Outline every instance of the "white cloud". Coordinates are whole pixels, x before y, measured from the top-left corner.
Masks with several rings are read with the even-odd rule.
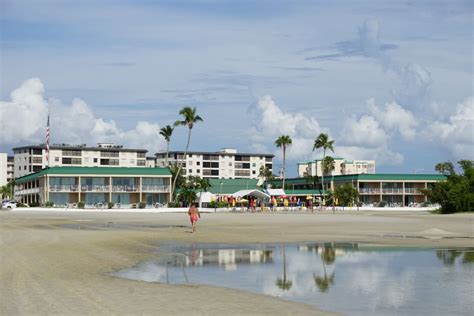
[[[282,135],[289,135],[292,139],[292,144],[287,151],[287,159],[303,159],[311,156],[314,140],[321,131],[318,121],[312,117],[308,117],[303,113],[292,114],[284,111],[275,103],[271,96],[267,95],[260,99],[256,105],[250,109],[250,116],[254,118],[252,129],[250,133],[250,137],[253,142],[252,148],[267,148],[264,144],[273,144],[276,139]],[[273,149],[276,155],[281,156],[281,151],[275,147]]]
[[[43,142],[48,110],[50,109],[50,126],[51,134],[50,143],[68,143],[93,145],[98,142],[112,142],[129,147],[144,149],[148,149],[151,155],[159,149],[165,148],[164,140],[158,135],[160,127],[158,124],[141,121],[137,123],[134,129],[124,130],[117,126],[115,121],[96,117],[90,106],[82,100],[77,98],[73,99],[70,105],[63,104],[60,100],[54,99],[46,100],[43,95],[44,91],[43,85],[39,79],[35,78],[26,81],[17,89],[11,93],[11,102],[0,102],[0,115],[2,119],[2,128],[5,132],[2,141],[6,144],[13,145],[26,142],[33,143]]]
[[[425,134],[425,136],[437,144],[450,150],[451,154],[458,159],[474,159],[474,97],[470,97],[456,107],[456,112],[445,122],[438,121],[434,122]]]
[[[48,107],[46,102],[43,97],[44,90],[44,86],[38,78],[31,78],[23,83],[20,87],[14,90],[11,94],[11,102],[0,101],[0,109],[1,125],[0,130],[2,135],[1,140],[4,144],[12,144],[24,141],[33,140],[38,141],[41,137],[40,129],[44,134],[44,127],[46,124]]]
[[[348,119],[345,124],[341,136],[343,143],[350,144],[353,146],[374,147],[378,147],[385,144],[388,140],[389,137],[385,131],[381,127],[378,121],[372,116],[367,115],[363,115],[359,120],[352,118]]]
[[[398,131],[405,139],[409,140],[413,140],[416,135],[416,130],[417,122],[415,118],[411,112],[403,108],[398,104],[396,102],[386,103],[384,110],[376,106],[374,99],[369,99],[367,102],[370,111],[381,124],[383,128],[393,131]]]
[[[390,150],[387,144],[384,144],[377,147],[371,148],[360,146],[338,146],[334,149],[337,155],[348,159],[352,159],[375,160],[378,165],[395,165],[403,163],[405,157],[401,154]]]

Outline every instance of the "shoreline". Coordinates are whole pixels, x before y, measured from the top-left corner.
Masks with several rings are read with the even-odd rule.
[[[187,214],[172,213],[88,212],[90,211],[69,212],[59,211],[41,212],[27,211],[0,212],[0,244],[2,261],[0,294],[4,300],[6,314],[151,314],[155,313],[178,314],[212,314],[233,313],[250,315],[257,314],[268,314],[327,315],[308,305],[230,289],[198,285],[172,285],[124,280],[108,276],[108,273],[128,267],[147,259],[156,258],[155,246],[170,243],[255,243],[347,241],[386,247],[472,247],[474,243],[474,214],[436,215],[424,212],[339,212],[297,213],[229,213],[203,214],[196,234],[191,234]],[[111,222],[113,227],[106,227]]]

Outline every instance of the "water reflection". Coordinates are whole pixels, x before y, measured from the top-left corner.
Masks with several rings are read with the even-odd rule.
[[[113,274],[120,277],[151,282],[206,284],[240,289],[251,292],[260,293],[312,304],[323,309],[352,315],[443,314],[469,314],[474,307],[472,301],[474,273],[473,250],[460,249],[452,250],[385,248],[375,248],[353,243],[303,243],[298,244],[214,245],[173,245],[160,248],[160,261],[148,261]]]

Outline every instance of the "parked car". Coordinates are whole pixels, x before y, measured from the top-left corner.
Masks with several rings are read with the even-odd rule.
[[[13,201],[4,201],[6,202],[2,202],[2,208],[11,209],[12,209],[17,207],[17,203]]]

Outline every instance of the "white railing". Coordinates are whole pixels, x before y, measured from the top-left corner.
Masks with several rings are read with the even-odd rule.
[[[401,188],[384,188],[383,190],[382,188],[382,193],[385,194],[403,194],[403,189]]]
[[[405,193],[408,194],[424,194],[419,191],[419,190],[424,188],[405,188]]]
[[[378,188],[360,188],[359,191],[360,194],[380,194],[380,189]]]
[[[117,186],[112,186],[112,192],[137,192],[139,191],[139,187],[137,186],[132,186],[121,185]]]
[[[86,192],[109,192],[110,188],[110,186],[106,185],[81,185],[81,191]]]
[[[169,186],[165,185],[142,185],[142,191],[145,192],[169,192]]]
[[[40,188],[31,188],[29,189],[16,190],[15,193],[17,195],[35,194],[40,193]]]
[[[77,192],[78,190],[78,186],[76,185],[49,185],[49,191],[52,192]]]

